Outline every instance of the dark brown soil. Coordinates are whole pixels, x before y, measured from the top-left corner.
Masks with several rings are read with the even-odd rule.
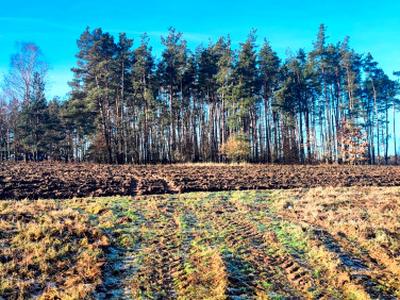
[[[20,163],[16,164],[1,162],[0,167],[0,199],[58,199],[78,197],[126,195],[132,195],[175,193],[198,191],[216,191],[229,190],[305,188],[332,186],[400,186],[400,167],[394,166],[350,166],[328,165],[311,166],[257,165],[162,165],[140,166],[125,165],[69,164],[44,162],[40,163]]]

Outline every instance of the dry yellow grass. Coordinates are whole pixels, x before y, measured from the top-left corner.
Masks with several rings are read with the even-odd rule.
[[[34,296],[42,299],[71,298],[75,299],[84,298],[92,292],[101,282],[101,267],[104,261],[102,247],[108,246],[108,240],[98,229],[91,227],[88,216],[70,208],[65,208],[62,204],[51,201],[18,202],[2,201],[0,205],[0,263],[0,294],[8,299],[25,298]]]
[[[213,299],[220,300],[228,298],[225,293],[228,285],[226,266],[220,254],[217,249],[204,246],[203,247],[195,246],[187,257],[183,274],[176,279],[177,283],[177,289],[178,295],[186,299]]]

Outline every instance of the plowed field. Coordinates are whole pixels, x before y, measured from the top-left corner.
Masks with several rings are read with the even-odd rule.
[[[83,164],[39,163],[21,163],[17,164],[0,163],[0,199],[61,199],[77,197],[127,195],[132,196],[150,194],[179,193],[197,191],[214,191],[260,189],[280,189],[322,187],[331,186],[400,186],[400,167],[386,166],[334,166],[330,165],[314,166],[253,165],[178,165],[126,166]]]

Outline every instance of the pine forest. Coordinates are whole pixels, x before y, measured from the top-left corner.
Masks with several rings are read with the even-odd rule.
[[[379,66],[370,53],[357,53],[351,48],[349,37],[335,43],[329,43],[326,27],[320,25],[310,52],[300,49],[294,52],[287,51],[286,57],[279,57],[267,39],[260,41],[256,30],[252,30],[245,41],[235,48],[229,35],[207,44],[201,44],[195,49],[189,49],[182,33],[170,27],[168,36],[160,37],[163,48],[160,57],[154,56],[148,35],[143,34],[140,41],[134,41],[122,32],[117,39],[100,29],[86,29],[77,41],[78,49],[68,99],[46,99],[46,74],[49,67],[39,46],[33,43],[20,43],[18,52],[11,57],[10,69],[3,81],[3,93],[0,97],[0,160],[58,160],[68,162],[92,162],[118,164],[149,164],[187,162],[226,162],[245,161],[257,163],[304,164],[319,163],[360,164],[397,164],[396,118],[400,108],[398,79],[400,72],[388,75]]]

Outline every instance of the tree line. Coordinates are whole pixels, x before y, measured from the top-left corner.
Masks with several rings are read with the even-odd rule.
[[[274,163],[313,163],[322,162],[388,164],[390,159],[389,147],[395,148],[393,159],[397,164],[396,118],[399,108],[398,92],[399,84],[384,73],[370,54],[360,54],[351,49],[348,37],[335,44],[327,42],[326,28],[321,25],[310,53],[300,49],[295,53],[288,52],[284,60],[280,59],[267,40],[258,46],[256,31],[252,30],[238,49],[234,51],[229,35],[207,45],[201,44],[193,52],[188,48],[182,33],[170,27],[168,35],[161,38],[163,50],[159,59],[153,55],[148,36],[143,33],[139,46],[134,49],[132,40],[122,32],[116,41],[112,35],[99,29],[85,29],[78,41],[77,66],[73,68],[74,78],[70,83],[71,90],[65,102],[54,99],[48,102],[45,96],[45,78],[48,67],[38,46],[32,43],[22,43],[17,54],[11,56],[11,67],[3,82],[3,92],[0,101],[0,160],[38,160],[91,161],[104,163],[135,164],[185,162],[223,162],[234,158],[236,153],[244,153],[242,158],[251,162]]]

